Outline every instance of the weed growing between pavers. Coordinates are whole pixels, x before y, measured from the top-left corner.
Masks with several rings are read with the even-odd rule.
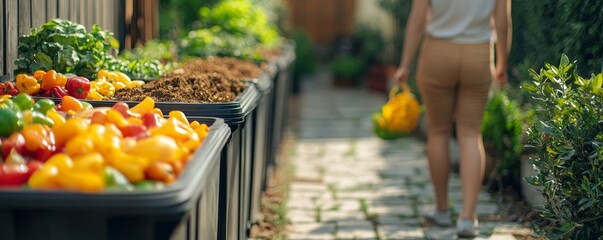
[[[321,222],[322,205],[323,204],[318,202],[318,197],[314,196],[315,197],[311,197],[311,199],[310,199],[313,205],[313,208],[315,215],[314,217],[316,222]]]
[[[332,197],[333,200],[336,201],[338,200],[337,191],[337,185],[333,183],[329,183],[327,187],[328,187],[328,191],[331,193]]]
[[[370,213],[365,199],[361,199],[359,200],[360,206],[360,210],[364,215],[366,220],[370,222],[373,228],[373,230],[378,239],[381,239],[380,234],[378,230],[379,218],[379,214],[375,213]]]

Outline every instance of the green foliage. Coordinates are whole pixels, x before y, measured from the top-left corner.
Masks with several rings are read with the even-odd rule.
[[[331,64],[331,71],[335,77],[346,80],[354,81],[360,76],[361,76],[364,71],[363,67],[364,65],[362,61],[356,58],[352,57],[339,57],[334,60]]]
[[[232,57],[249,60],[261,60],[261,56],[256,47],[257,47],[255,40],[250,36],[240,35],[238,37],[223,31],[218,27],[214,27],[212,28],[199,29],[190,32],[181,40],[179,51],[182,56],[207,57],[211,56],[228,57]]]
[[[584,75],[601,71],[603,60],[603,32],[601,28],[603,24],[603,18],[595,16],[603,16],[603,1],[597,0],[541,0],[537,1],[513,0],[513,45],[510,57],[510,66],[514,80],[531,79],[527,73],[529,68],[537,68],[541,63],[558,61],[558,52],[562,52],[577,59],[580,64],[579,74]]]
[[[394,24],[394,28],[392,29],[394,38],[390,40],[393,45],[393,55],[388,57],[392,58],[389,61],[392,63],[398,63],[401,58],[401,54],[404,42],[405,36],[406,23],[410,14],[411,7],[412,5],[412,1],[400,0],[379,0],[379,4],[382,9],[389,13],[389,15],[393,18]]]
[[[383,61],[383,57],[385,49],[385,40],[381,33],[379,29],[373,26],[365,24],[359,24],[356,28],[353,34],[353,38],[355,43],[359,46],[359,50],[358,54],[368,65],[373,64],[381,63]]]
[[[219,30],[234,37],[252,36],[259,44],[268,48],[272,48],[277,47],[280,43],[280,36],[275,25],[271,24],[265,11],[262,7],[253,5],[251,0],[224,0],[217,4],[212,8],[204,7],[199,11],[200,17],[200,23],[202,28],[220,28]]]
[[[38,69],[47,70],[53,69],[58,72],[67,73],[74,73],[85,76],[93,76],[101,69],[105,67],[113,58],[109,53],[111,50],[116,51],[119,46],[112,33],[102,30],[96,25],[92,26],[92,30],[89,34],[84,26],[65,20],[55,19],[47,22],[38,29],[32,27],[30,34],[19,36],[18,41],[18,50],[19,58],[14,61],[17,66],[15,73],[32,73]]]
[[[486,106],[481,128],[483,136],[483,140],[487,150],[491,152],[495,160],[497,174],[495,179],[498,185],[508,185],[514,187],[520,187],[520,178],[519,174],[520,166],[520,156],[523,144],[522,137],[522,115],[519,107],[516,102],[509,99],[506,92],[502,91],[496,91],[490,98]]]
[[[198,13],[198,9],[216,4],[219,0],[159,0],[159,19],[159,34],[162,39],[170,39],[175,40],[181,38],[183,34],[191,30],[198,20],[199,16]]]
[[[542,193],[547,202],[539,211],[544,218],[551,222],[542,228],[550,239],[602,239],[603,233],[603,200],[603,131],[603,74],[591,75],[590,79],[581,77],[573,67],[575,63],[570,63],[566,55],[562,55],[559,66],[547,64],[539,72],[529,70],[534,81],[521,87],[530,92],[537,104],[537,120],[528,130],[529,141],[527,147],[537,156],[529,162],[537,169],[537,175],[525,178],[530,184],[543,187]]]
[[[295,54],[296,56],[294,64],[293,73],[294,77],[297,78],[303,75],[314,73],[316,70],[317,62],[316,64],[316,59],[313,53],[313,44],[311,39],[306,33],[302,32],[295,32],[292,37],[295,42]]]

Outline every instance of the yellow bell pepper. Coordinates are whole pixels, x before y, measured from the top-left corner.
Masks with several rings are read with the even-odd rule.
[[[94,143],[88,134],[81,134],[68,141],[65,146],[64,149],[67,154],[74,157],[81,156],[95,152],[96,152]]]
[[[89,172],[95,173],[97,175],[103,175],[104,173],[104,159],[102,155],[98,153],[92,153],[90,154],[89,154],[73,158],[73,168],[78,171]]]
[[[131,183],[136,183],[145,179],[145,169],[150,165],[150,161],[143,157],[137,155],[121,152],[123,151],[118,150],[112,152],[108,158],[104,158],[107,160],[107,164],[115,168],[121,172]]]
[[[180,161],[183,156],[183,151],[176,141],[170,137],[164,136],[154,136],[140,140],[126,153],[133,155],[141,157],[147,159],[151,163],[156,161],[171,162],[176,161]]]
[[[126,85],[127,87],[127,88],[131,89],[133,88],[140,87],[145,84],[144,81],[138,80],[134,80],[132,81]]]
[[[48,164],[44,164],[41,168],[34,172],[28,180],[28,186],[32,189],[55,189],[59,187],[59,183],[58,183],[56,178],[59,172],[58,168],[56,166]]]
[[[103,175],[99,175],[91,172],[80,172],[76,170],[68,171],[64,173],[61,172],[57,179],[60,186],[65,189],[74,190],[85,192],[98,192],[104,190],[105,186],[105,180]]]
[[[199,140],[199,137],[195,131],[188,125],[173,117],[169,117],[164,124],[158,127],[153,128],[149,130],[151,136],[156,136],[160,135],[167,136],[171,137],[179,143],[183,143],[189,140],[194,139]]]
[[[98,93],[96,89],[91,87],[91,88],[87,96],[86,97],[87,100],[102,100],[103,98],[103,96],[99,93]]]
[[[62,148],[69,140],[86,131],[90,123],[90,120],[78,117],[71,117],[70,119],[62,123],[56,124],[51,128],[55,136],[55,140],[57,147]]]
[[[112,82],[112,84],[116,90],[122,89],[127,87],[124,83],[116,81],[114,82]]]
[[[15,84],[17,89],[20,92],[26,93],[30,95],[33,95],[39,92],[40,88],[40,85],[35,78],[32,77],[25,74],[18,74],[16,77]]]
[[[117,78],[116,80],[121,83],[122,83],[126,86],[131,83],[131,81],[130,77],[123,73],[118,71],[113,72],[116,74]]]
[[[102,80],[98,80],[94,85],[97,92],[103,96],[104,97],[109,98],[113,96],[115,92],[116,89],[115,88],[110,82]]]
[[[48,117],[54,122],[54,126],[62,124],[66,122],[65,118],[61,115],[53,108],[53,109],[48,110],[46,113],[47,117]],[[56,138],[56,134],[55,132],[55,136]]]
[[[123,127],[129,125],[129,123],[127,119],[125,119],[121,113],[114,109],[109,109],[107,112],[107,122],[110,123],[114,124],[118,127]]]
[[[145,97],[142,101],[130,109],[131,112],[139,114],[141,116],[146,113],[151,112],[155,107],[155,103],[153,99],[149,97]]]
[[[189,123],[188,119],[187,119],[185,114],[181,111],[170,111],[168,116],[170,117],[168,118],[174,118],[187,125],[189,125]]]

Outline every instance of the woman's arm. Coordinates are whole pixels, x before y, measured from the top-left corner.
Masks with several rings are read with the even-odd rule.
[[[505,84],[508,80],[507,71],[507,64],[509,52],[510,52],[512,35],[511,0],[497,0],[495,8],[493,14],[494,26],[497,38],[496,47],[496,65],[495,70],[494,77],[501,86]]]
[[[399,84],[405,83],[408,80],[409,68],[414,58],[424,33],[427,19],[427,13],[429,6],[429,0],[413,0],[411,11],[407,23],[403,51],[400,65],[394,76],[394,81]]]

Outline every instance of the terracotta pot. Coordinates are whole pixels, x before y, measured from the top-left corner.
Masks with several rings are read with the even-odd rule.
[[[371,90],[381,92],[387,92],[387,87],[389,83],[389,79],[393,76],[397,68],[393,65],[373,65],[369,67],[369,68],[365,77],[365,82],[367,87]]]

